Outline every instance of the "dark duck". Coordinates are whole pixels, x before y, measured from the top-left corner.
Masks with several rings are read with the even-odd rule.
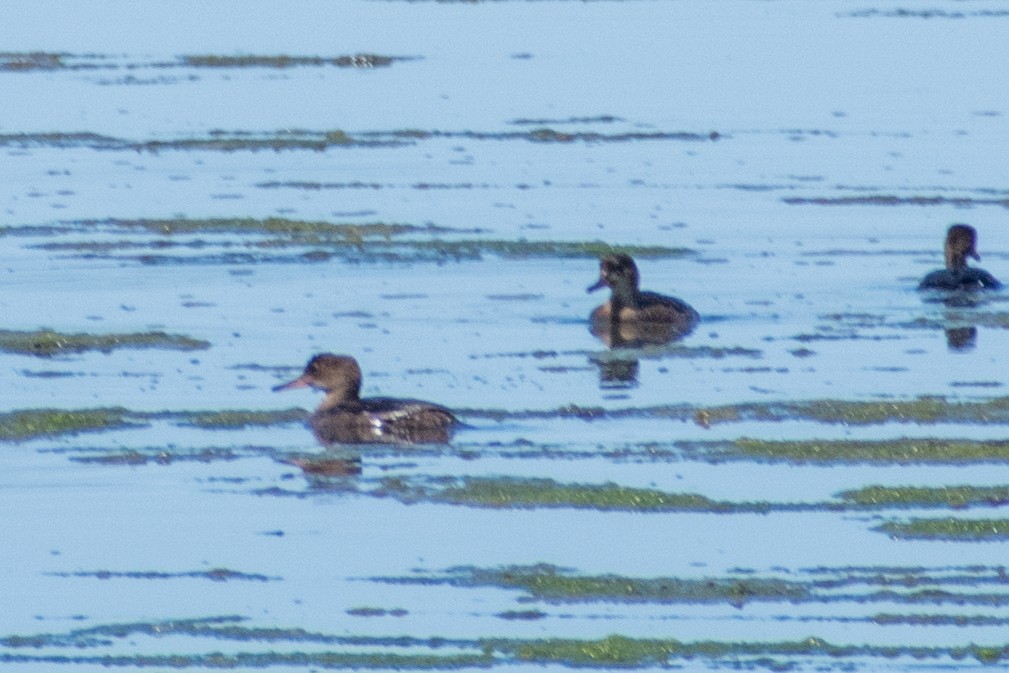
[[[972,268],[967,265],[967,257],[980,261],[980,257],[976,249],[977,233],[973,227],[965,224],[953,224],[948,230],[944,247],[946,268],[934,271],[926,275],[919,285],[918,290],[957,290],[998,289],[1002,284],[984,269]]]
[[[605,256],[600,261],[600,279],[586,290],[590,292],[606,287],[611,289],[610,299],[593,310],[590,316],[591,332],[612,347],[661,344],[686,335],[694,329],[700,320],[699,314],[687,303],[677,298],[665,296],[654,292],[639,290],[639,272],[633,259],[629,255],[617,253]]]
[[[327,395],[308,421],[321,444],[382,443],[443,443],[448,441],[458,421],[448,409],[438,405],[413,399],[377,398],[360,398],[362,375],[359,365],[353,357],[327,353],[314,356],[308,363],[302,375],[292,381],[273,387],[274,391],[311,387],[322,391]]]

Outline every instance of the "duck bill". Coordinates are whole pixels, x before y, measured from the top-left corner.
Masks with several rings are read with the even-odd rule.
[[[310,387],[310,383],[307,376],[304,375],[291,381],[273,387],[271,390],[275,392],[301,388]]]
[[[597,282],[587,288],[586,291],[587,293],[591,293],[600,289],[606,286],[606,281],[601,277]]]

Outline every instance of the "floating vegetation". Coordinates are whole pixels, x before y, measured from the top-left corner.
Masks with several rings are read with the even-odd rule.
[[[131,219],[109,218],[102,220],[79,220],[70,224],[88,229],[100,226],[105,226],[129,230],[141,230],[146,232],[166,235],[211,233],[281,235],[296,237],[309,235],[317,238],[323,235],[357,243],[369,238],[390,239],[397,236],[422,233],[433,234],[450,232],[460,233],[464,230],[454,230],[432,225],[419,226],[406,224],[373,222],[356,224],[298,220],[274,217],[261,219],[251,218],[217,218],[199,219],[183,218],[161,219]],[[481,230],[465,230],[472,233]]]
[[[864,18],[885,17],[889,18],[950,19],[979,18],[1003,18],[1009,16],[1009,10],[996,10],[986,9],[970,11],[953,11],[934,9],[915,10],[902,8],[892,10],[864,9],[853,11],[840,15],[850,18]]]
[[[549,127],[542,127],[524,131],[500,132],[450,131],[426,131],[415,129],[387,132],[370,132],[363,134],[378,137],[387,134],[394,138],[416,140],[421,139],[442,138],[502,141],[511,140],[522,140],[540,143],[600,143],[642,141],[716,141],[725,137],[714,131],[706,133],[686,132],[633,132],[606,134],[597,132],[562,132]]]
[[[131,579],[154,580],[187,578],[208,579],[217,582],[222,582],[234,580],[254,581],[259,582],[278,581],[279,577],[269,577],[264,575],[244,573],[223,568],[214,568],[204,571],[177,572],[173,573],[154,571],[111,571],[105,570],[95,571],[61,572],[45,573],[51,576],[64,577],[90,577],[103,580],[116,579]]]
[[[163,670],[202,669],[252,670],[279,667],[298,667],[310,670],[321,669],[439,670],[472,667],[487,667],[491,662],[490,656],[483,654],[401,654],[382,652],[373,654],[335,651],[285,652],[267,652],[226,654],[218,652],[203,654],[99,655],[95,656],[75,655],[42,655],[0,654],[0,663],[67,664],[123,668],[154,668]]]
[[[984,615],[926,614],[910,614],[906,615],[887,613],[883,613],[872,616],[872,621],[877,624],[885,626],[890,625],[939,626],[969,627],[976,626],[1004,626],[1009,625],[1009,618]]]
[[[997,206],[1009,209],[1009,198],[946,197],[942,196],[919,196],[901,197],[893,195],[866,195],[864,196],[836,197],[786,197],[781,200],[790,205],[848,206],[852,205],[897,206],[911,205],[916,206],[952,206],[962,208],[977,206]]]
[[[926,396],[910,400],[882,401],[814,400],[810,401],[755,404],[722,407],[709,410],[713,418],[729,420],[811,420],[827,423],[840,423],[858,425],[868,425],[892,422],[925,424],[944,423],[1009,423],[1009,397],[993,398],[986,401],[970,402],[950,401],[943,397]]]
[[[363,68],[386,67],[398,61],[417,60],[417,57],[388,56],[366,53],[330,57],[279,55],[184,55],[169,61],[139,61],[127,56],[117,56],[97,54],[72,54],[64,52],[37,52],[0,52],[0,71],[9,72],[55,71],[62,70],[123,70],[187,68],[258,68],[281,69],[313,67]]]
[[[61,53],[39,52],[1,52],[0,57],[0,71],[11,72],[22,72],[42,70],[57,70],[68,67],[65,60],[67,54]]]
[[[660,666],[673,666],[675,661],[700,659],[731,662],[733,668],[752,669],[790,670],[795,665],[787,660],[793,657],[822,657],[833,663],[858,658],[891,660],[898,657],[908,657],[916,660],[946,658],[960,660],[969,657],[983,663],[994,663],[1004,660],[1009,653],[1001,647],[970,645],[961,647],[925,646],[834,645],[815,637],[793,642],[754,642],[702,641],[687,643],[672,639],[641,639],[612,635],[602,639],[590,640],[556,638],[537,640],[486,640],[493,649],[523,662],[543,665],[558,664],[573,667],[612,668],[636,668]],[[782,657],[786,659],[775,660],[770,657]]]
[[[230,410],[199,412],[184,412],[176,415],[182,418],[182,424],[199,427],[205,429],[238,429],[246,427],[272,426],[305,421],[309,415],[302,409],[292,408],[284,410],[257,411],[253,410]]]
[[[22,441],[30,439],[112,430],[147,425],[152,421],[159,420],[208,429],[234,429],[282,425],[304,421],[309,414],[301,409],[269,410],[265,411],[249,410],[135,412],[120,408],[100,408],[77,410],[42,409],[22,410],[0,413],[0,441]],[[132,450],[107,454],[103,456],[83,456],[74,458],[81,462],[101,462],[113,464],[142,464],[149,461],[168,463],[178,460],[207,462],[233,459],[235,449],[208,449],[177,453],[163,449],[144,451]],[[259,453],[257,447],[245,447]]]
[[[99,455],[76,455],[69,457],[71,461],[87,464],[95,464],[111,466],[138,466],[150,463],[161,465],[168,465],[180,462],[191,462],[208,463],[220,461],[231,461],[236,460],[245,454],[231,448],[207,448],[186,450],[158,448],[143,450],[132,449],[116,452],[103,452]],[[264,453],[261,449],[254,452],[258,454]]]
[[[378,222],[357,224],[294,220],[284,218],[138,219],[109,218],[102,220],[82,220],[60,225],[90,231],[98,227],[171,236],[208,234],[262,235],[269,238],[257,240],[205,242],[201,240],[109,241],[55,242],[32,246],[38,249],[84,253],[94,256],[110,255],[115,252],[141,249],[163,251],[172,247],[201,249],[211,246],[224,250],[237,246],[243,250],[271,251],[267,253],[237,253],[228,260],[233,263],[241,262],[240,256],[255,262],[259,256],[283,248],[310,248],[311,259],[326,259],[333,256],[343,256],[365,261],[415,261],[419,259],[480,259],[487,254],[512,259],[543,258],[598,258],[614,252],[625,252],[640,258],[665,259],[683,257],[694,254],[693,250],[663,246],[617,245],[596,241],[540,241],[520,240],[417,238],[421,236],[453,235],[483,233],[480,228],[454,229],[432,225],[416,225]],[[145,254],[140,257],[146,262],[187,260],[163,255]]]
[[[727,458],[739,457],[798,463],[969,463],[1002,462],[1009,460],[1009,441],[1001,440],[980,441],[963,439],[903,438],[880,440],[823,440],[777,441],[743,438],[727,443],[688,443],[687,448],[703,448],[710,457]]]
[[[911,423],[924,425],[942,423],[970,424],[974,423],[1009,424],[1009,397],[992,398],[984,401],[954,402],[943,397],[927,396],[909,400],[883,401],[820,400],[790,402],[745,403],[713,407],[698,407],[687,404],[664,405],[615,409],[570,405],[550,410],[523,410],[519,411],[484,409],[458,410],[466,415],[499,419],[554,418],[580,418],[594,421],[607,419],[648,418],[691,420],[705,427],[717,424],[750,421],[774,422],[803,420],[828,424],[873,425],[888,423]],[[706,442],[686,446],[706,446]],[[739,455],[739,450],[728,454]]]
[[[271,150],[275,151],[290,150],[305,150],[322,151],[337,147],[388,147],[402,145],[402,140],[353,137],[341,130],[323,132],[292,131],[258,134],[246,132],[235,132],[215,131],[210,133],[208,137],[181,138],[168,140],[151,140],[130,143],[129,148],[138,151],[156,152],[173,150],[192,151],[196,150],[225,152]]]
[[[409,58],[384,56],[373,54],[362,53],[357,55],[332,57],[278,55],[274,56],[252,55],[229,56],[221,55],[190,55],[180,57],[180,65],[201,68],[269,68],[284,69],[298,67],[321,67],[325,66],[367,68],[390,66],[394,61],[413,60]]]
[[[546,564],[528,566],[507,566],[499,568],[455,567],[440,573],[420,573],[403,577],[371,577],[372,581],[390,584],[447,586],[459,588],[496,587],[506,589],[522,589],[527,595],[517,599],[525,604],[534,599],[556,604],[575,603],[669,603],[708,604],[727,603],[739,609],[749,602],[776,602],[792,604],[825,603],[865,604],[874,603],[917,605],[950,605],[1009,606],[1005,567],[971,566],[938,568],[877,566],[805,569],[784,579],[777,576],[762,577],[750,571],[737,571],[722,577],[662,577],[642,578],[619,575],[579,575],[568,569]]]
[[[838,494],[842,499],[856,504],[873,507],[883,506],[890,507],[940,507],[963,508],[977,505],[988,506],[1003,506],[1009,503],[1009,486],[996,486],[986,487],[961,485],[934,488],[920,487],[897,487],[869,486],[858,489],[845,491]]]
[[[1009,539],[1009,519],[965,519],[949,517],[940,519],[915,518],[905,522],[887,522],[873,529],[885,533],[896,539],[919,540],[972,541],[993,541]]]
[[[69,133],[55,132],[47,133],[30,133],[0,134],[0,147],[16,147],[20,148],[39,147],[65,148],[84,147],[95,149],[102,149],[119,150],[130,149],[130,143],[119,139],[87,132]]]
[[[161,331],[137,333],[99,334],[77,333],[61,333],[45,328],[37,331],[22,331],[0,330],[0,351],[44,357],[51,357],[55,355],[93,351],[107,353],[119,349],[144,349],[148,348],[189,351],[208,349],[211,343],[182,335],[168,334]]]
[[[615,575],[586,576],[573,574],[553,566],[542,564],[534,566],[516,566],[493,570],[473,568],[458,569],[451,574],[451,584],[458,586],[491,586],[523,589],[533,598],[560,603],[592,601],[614,601],[630,603],[712,603],[727,602],[737,607],[751,601],[798,601],[810,598],[808,586],[801,583],[772,579],[746,578],[703,578],[699,579],[661,578],[642,579]]]
[[[454,504],[500,508],[562,507],[592,509],[604,511],[690,511],[713,512],[766,511],[770,508],[766,503],[744,503],[738,504],[713,501],[702,495],[687,493],[667,493],[652,489],[632,488],[609,483],[599,485],[583,484],[562,484],[550,479],[532,478],[471,478],[463,478],[459,483],[434,492],[430,497],[435,501]]]
[[[357,607],[345,610],[348,615],[359,617],[384,617],[388,616],[397,617],[402,617],[408,615],[408,611],[401,609],[390,609],[367,607]]]
[[[39,438],[72,435],[84,432],[96,432],[135,426],[138,422],[123,408],[100,408],[98,409],[72,410],[42,409],[13,411],[0,414],[0,441],[22,441]]]
[[[718,514],[736,514],[811,511],[862,511],[915,508],[944,508],[995,507],[1009,504],[1009,486],[987,487],[957,486],[928,488],[871,486],[841,492],[836,496],[840,499],[820,502],[719,501],[694,493],[675,493],[643,488],[635,488],[612,483],[595,484],[561,483],[547,478],[484,477],[442,478],[418,482],[399,477],[384,479],[370,494],[381,497],[392,497],[408,503],[427,502],[500,509],[570,508],[600,511],[651,512],[688,512]],[[346,474],[345,468],[335,474]]]
[[[316,131],[297,129],[258,132],[213,130],[205,136],[142,140],[117,138],[86,132],[65,133],[59,132],[0,134],[0,146],[29,147],[83,147],[102,150],[126,150],[142,152],[183,151],[206,151],[227,152],[271,150],[275,151],[296,150],[324,151],[335,148],[360,147],[397,147],[434,139],[465,139],[481,141],[523,141],[554,144],[586,143],[590,144],[644,141],[715,141],[722,137],[716,132],[704,133],[682,132],[638,132],[607,134],[592,132],[567,133],[548,128],[539,128],[526,131],[499,132],[398,130],[388,131],[365,131],[352,135],[340,129]]]

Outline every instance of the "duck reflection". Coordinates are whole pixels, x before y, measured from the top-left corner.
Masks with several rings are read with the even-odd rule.
[[[604,389],[626,389],[636,387],[638,383],[639,360],[636,356],[628,354],[624,357],[596,357],[592,359],[599,369],[600,387]]]
[[[977,328],[974,326],[964,326],[960,327],[945,328],[948,349],[955,351],[967,351],[971,350],[976,346],[977,336]]]

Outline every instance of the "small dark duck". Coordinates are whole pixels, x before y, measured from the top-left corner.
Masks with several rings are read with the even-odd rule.
[[[953,224],[948,230],[944,246],[945,254],[946,268],[934,271],[926,275],[917,289],[958,290],[997,289],[1001,287],[1001,283],[985,270],[978,268],[972,268],[967,266],[967,256],[979,261],[980,257],[976,250],[977,232],[973,227],[965,224]]]
[[[325,392],[325,398],[309,419],[310,425],[322,444],[374,443],[446,443],[459,422],[449,410],[439,405],[411,399],[377,398],[360,399],[362,375],[359,365],[353,357],[326,353],[315,356],[310,360],[301,376],[289,382],[273,387],[274,391],[311,387]]]
[[[629,255],[618,253],[605,256],[600,261],[600,276],[598,281],[586,290],[592,292],[604,287],[612,289],[610,299],[592,311],[590,320],[592,333],[612,347],[665,343],[685,335],[692,331],[700,320],[700,316],[690,305],[679,299],[639,289],[639,273],[635,262]]]

